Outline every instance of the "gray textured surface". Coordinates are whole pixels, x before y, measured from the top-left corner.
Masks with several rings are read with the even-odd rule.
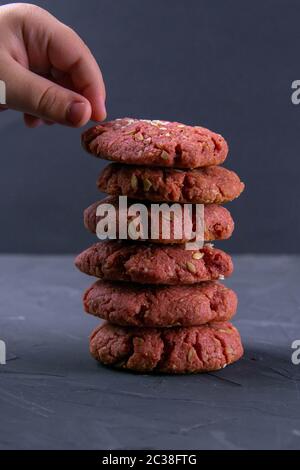
[[[6,340],[8,351],[8,363],[0,367],[0,449],[41,449],[118,449],[135,448],[160,449],[164,448],[191,449],[300,448],[300,367],[291,364],[291,341],[300,338],[299,291],[300,259],[281,256],[271,257],[235,256],[236,273],[229,283],[239,293],[240,305],[236,323],[242,334],[246,350],[245,357],[238,363],[214,374],[180,377],[154,376],[142,376],[113,371],[97,365],[89,356],[87,336],[98,321],[82,313],[81,292],[92,280],[74,271],[71,257],[50,257],[2,256],[0,264],[0,339]]]

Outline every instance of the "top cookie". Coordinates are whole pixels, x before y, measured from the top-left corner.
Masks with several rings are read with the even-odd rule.
[[[82,136],[82,145],[89,152],[98,157],[117,162],[128,164],[192,169],[205,166],[216,165],[223,163],[228,153],[228,145],[222,136],[200,126],[190,126],[175,122],[124,118],[97,125],[84,132]]]

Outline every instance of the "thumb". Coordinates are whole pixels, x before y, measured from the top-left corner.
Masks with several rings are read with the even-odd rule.
[[[89,101],[81,95],[59,85],[26,69],[16,62],[12,60],[5,68],[5,75],[3,78],[6,84],[6,99],[8,107],[40,118],[58,123],[75,127],[79,127],[84,125],[90,120],[92,111]]]

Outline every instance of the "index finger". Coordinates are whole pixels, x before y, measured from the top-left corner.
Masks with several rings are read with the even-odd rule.
[[[61,23],[57,22],[58,24],[55,33],[50,39],[48,51],[49,55],[49,60],[55,68],[69,74],[73,82],[75,91],[81,94],[90,101],[92,108],[92,119],[98,121],[104,120],[106,116],[105,103],[106,96],[105,87],[101,71],[95,59],[89,49],[75,32]]]

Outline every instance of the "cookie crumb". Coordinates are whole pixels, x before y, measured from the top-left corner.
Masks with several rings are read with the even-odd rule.
[[[203,258],[204,257],[204,253],[197,252],[193,254],[192,257],[193,259],[198,260]]]
[[[138,186],[138,180],[135,174],[134,173],[131,177],[131,186],[133,190],[136,190]]]
[[[190,262],[187,262],[186,265],[187,269],[192,273],[194,273],[192,274],[196,273],[197,270],[194,264]]]

